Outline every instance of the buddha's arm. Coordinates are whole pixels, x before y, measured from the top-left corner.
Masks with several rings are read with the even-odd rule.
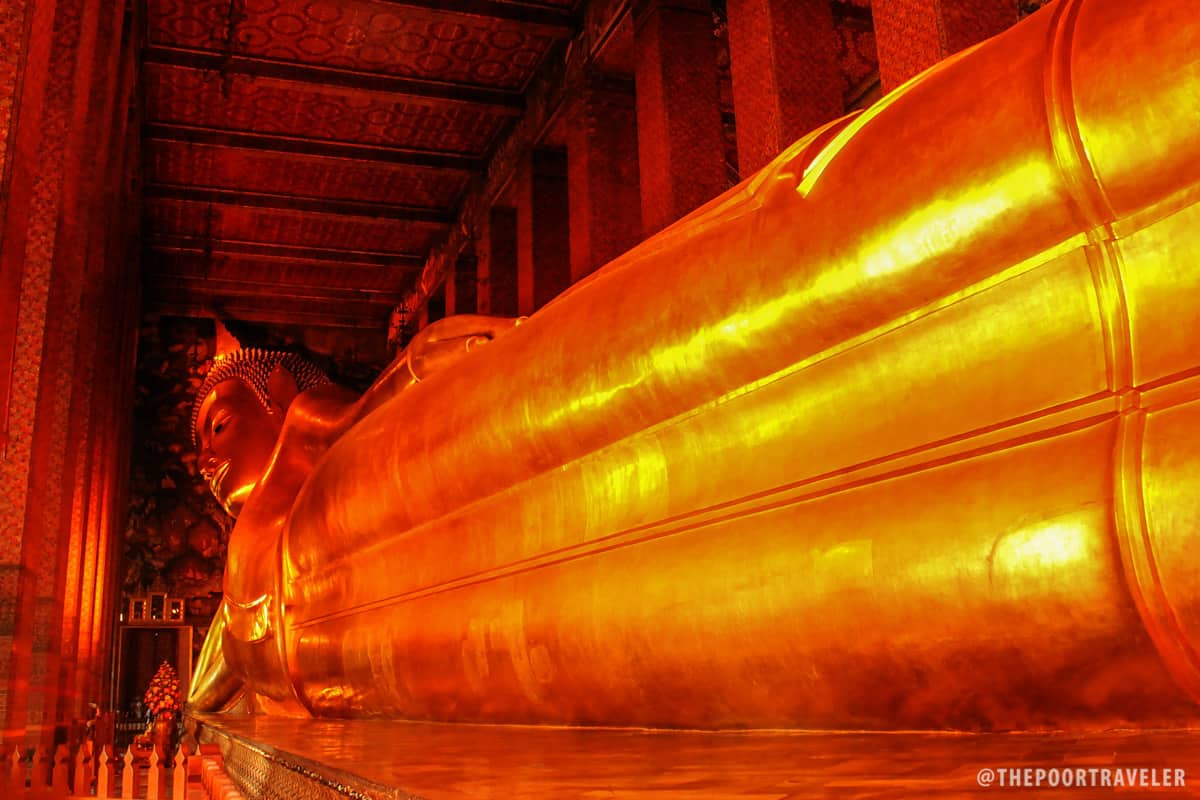
[[[273,487],[269,493],[281,497],[283,505],[264,498],[267,492],[256,492],[254,516],[276,521],[286,514],[292,499],[318,457],[349,428],[380,405],[416,383],[452,366],[479,346],[495,339],[520,324],[524,317],[513,318],[466,314],[450,317],[434,323],[421,331],[357,400],[345,387],[329,384],[305,391],[289,407],[284,428],[262,482]],[[258,522],[251,526],[239,519],[239,527],[258,527]]]
[[[226,661],[222,646],[226,617],[223,605],[218,611],[209,630],[194,670],[188,700],[189,705],[196,711],[222,711],[234,704],[240,696],[244,687],[243,681],[234,673]]]

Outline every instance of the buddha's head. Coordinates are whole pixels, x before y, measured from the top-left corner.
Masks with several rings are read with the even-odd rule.
[[[199,452],[198,467],[214,496],[226,511],[236,517],[269,465],[288,407],[299,393],[330,381],[317,366],[297,354],[248,348],[235,351],[215,358],[198,392],[193,410],[192,428],[194,440]]]

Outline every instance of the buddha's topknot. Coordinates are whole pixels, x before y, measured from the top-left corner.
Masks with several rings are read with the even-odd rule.
[[[231,378],[237,378],[249,387],[263,407],[270,410],[269,389],[269,379],[275,368],[280,365],[291,374],[299,391],[330,383],[330,379],[318,366],[298,354],[254,348],[244,348],[216,357],[212,362],[206,377],[198,391],[193,407],[191,425],[194,444],[198,446],[199,440],[198,424],[201,405],[210,392],[220,383]]]

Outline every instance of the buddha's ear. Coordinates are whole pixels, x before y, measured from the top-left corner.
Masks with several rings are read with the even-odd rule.
[[[285,413],[299,392],[295,379],[291,372],[281,365],[276,365],[268,378],[268,387],[272,406]]]

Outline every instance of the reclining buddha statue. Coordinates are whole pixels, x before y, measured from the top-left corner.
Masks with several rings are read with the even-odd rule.
[[[265,709],[320,715],[453,721],[720,728],[1021,729],[1194,723],[1200,680],[1200,389],[1200,22],[1192,0],[1059,0],[1004,34],[936,66],[865,111],[831,123],[798,142],[758,174],[580,282],[520,324],[480,317],[451,318],[428,328],[361,399],[280,355],[245,353],[246,366],[217,365],[198,402],[197,433],[212,490],[237,517],[226,575],[226,603],[193,692],[194,708],[221,709],[240,689]]]

